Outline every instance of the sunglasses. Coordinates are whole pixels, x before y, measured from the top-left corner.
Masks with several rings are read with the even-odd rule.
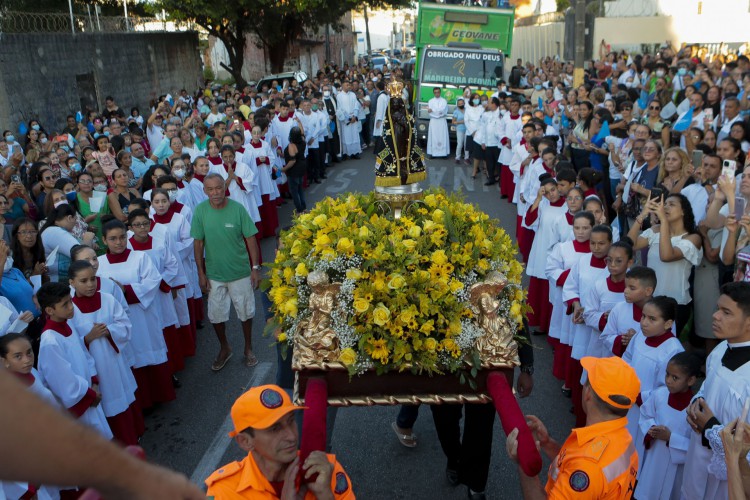
[[[648,108],[651,110],[659,110],[662,108],[658,107],[652,106]]]

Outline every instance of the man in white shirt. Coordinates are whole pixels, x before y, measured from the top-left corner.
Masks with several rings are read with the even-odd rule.
[[[296,114],[302,124],[304,137],[307,144],[306,154],[308,162],[308,172],[311,182],[320,184],[323,177],[320,166],[318,139],[320,121],[317,113],[312,113],[312,105],[309,99],[303,99],[300,104],[300,109]]]
[[[740,110],[740,101],[735,97],[729,97],[725,99],[724,108],[723,119],[721,122],[719,116],[714,119],[713,127],[717,134],[717,143],[728,137],[732,126],[736,121],[741,121]]]
[[[215,100],[211,100],[209,106],[210,104],[210,112],[206,118],[205,122],[209,126],[211,126],[218,121],[222,121],[227,117],[218,110],[218,106]]]
[[[430,118],[428,133],[427,148],[427,154],[433,157],[447,157],[450,151],[450,145],[447,118],[448,103],[441,95],[441,89],[436,87],[433,90],[434,97],[428,101],[428,111]]]
[[[342,153],[344,157],[350,156],[355,159],[360,159],[361,146],[358,123],[358,117],[360,109],[360,104],[355,94],[351,90],[350,82],[345,81],[342,86],[341,90],[336,97],[337,107],[337,118],[341,132],[342,146]]]
[[[389,97],[385,90],[385,83],[381,80],[375,83],[378,92],[376,98],[376,106],[374,116],[374,122],[373,135],[375,138],[375,142],[374,151],[376,156],[381,151],[384,146],[382,136],[384,119],[389,103]]]

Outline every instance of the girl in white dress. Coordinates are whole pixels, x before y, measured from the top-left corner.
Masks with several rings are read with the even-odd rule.
[[[694,353],[682,352],[671,357],[666,369],[665,385],[655,390],[642,406],[639,424],[641,434],[645,437],[645,448],[634,497],[638,498],[660,500],[670,500],[679,499],[684,465],[692,431],[687,421],[686,410],[694,394],[692,388],[700,374],[702,359]]]
[[[137,385],[130,367],[122,354],[122,349],[129,343],[131,334],[131,324],[126,312],[111,295],[98,292],[95,271],[89,262],[83,261],[72,262],[69,271],[69,282],[74,291],[74,314],[70,322],[83,337],[83,341],[94,360],[99,380],[99,384],[102,396],[102,408],[115,438],[125,445],[136,445],[144,429],[142,415],[139,408],[134,404]]]

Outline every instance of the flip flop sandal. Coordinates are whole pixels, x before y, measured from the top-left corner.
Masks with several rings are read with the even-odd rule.
[[[215,372],[222,370],[229,360],[233,355],[231,351],[228,356],[222,361],[221,362],[218,358],[214,360],[211,366],[211,370]]]
[[[415,448],[417,445],[417,437],[415,433],[410,434],[412,435],[407,435],[400,432],[396,422],[392,422],[391,426],[398,438],[400,443],[404,446],[410,448]]]
[[[253,367],[257,365],[258,364],[258,360],[254,354],[249,355],[251,356],[245,356],[244,361],[246,367]]]

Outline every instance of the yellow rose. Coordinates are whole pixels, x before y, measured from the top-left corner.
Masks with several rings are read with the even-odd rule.
[[[308,275],[308,270],[304,262],[300,262],[297,266],[295,270],[295,275],[298,276],[304,277]]]
[[[423,229],[426,231],[430,231],[435,228],[435,224],[433,221],[429,220],[425,220],[423,223]]]
[[[284,274],[284,278],[287,283],[292,284],[292,280],[294,276],[294,271],[290,268],[285,268],[283,272]]]
[[[518,303],[513,303],[510,309],[510,315],[516,317],[520,317],[521,311],[521,305]]]
[[[432,332],[434,331],[434,324],[433,320],[428,320],[420,327],[420,331],[425,334],[428,335]]]
[[[441,265],[446,264],[448,261],[447,255],[445,254],[444,250],[437,250],[432,253],[431,260],[434,264]]]
[[[399,274],[392,274],[388,283],[388,288],[393,290],[397,290],[401,288],[406,285],[406,280]]]
[[[355,280],[359,280],[362,276],[362,272],[358,269],[353,268],[346,271],[346,278],[348,279]]]
[[[344,237],[339,240],[336,247],[338,251],[344,253],[348,255],[353,255],[355,248],[353,242],[348,238]]]
[[[295,240],[293,244],[290,252],[292,256],[299,257],[303,256],[303,251],[304,251],[302,242],[299,240]]]
[[[329,247],[330,248],[326,248],[322,251],[321,256],[323,260],[332,260],[336,258],[337,257],[336,253],[333,249]]]
[[[408,229],[407,234],[412,238],[418,238],[421,234],[422,230],[419,226],[415,225],[413,225]]]
[[[277,342],[282,343],[287,341],[287,334],[284,332],[281,333],[280,332],[277,338]]]
[[[416,248],[417,244],[416,240],[410,239],[403,239],[401,243],[407,250],[411,252],[412,251]]]
[[[313,244],[317,251],[321,251],[327,247],[331,244],[331,241],[327,234],[320,234],[314,239]]]
[[[438,343],[437,342],[434,338],[429,338],[425,339],[424,344],[425,348],[430,351],[434,351],[437,347]]]
[[[357,359],[357,354],[352,348],[346,348],[341,351],[339,358],[338,358],[340,362],[347,366],[353,365]]]
[[[431,194],[424,197],[424,201],[428,206],[433,207],[437,205],[437,203],[436,198],[434,194]]]
[[[451,280],[450,285],[450,289],[451,293],[454,293],[464,288],[464,286],[460,281],[456,280]]]
[[[370,303],[364,298],[358,298],[353,301],[353,306],[355,310],[359,313],[365,313],[369,309]]]
[[[313,220],[313,224],[321,228],[325,226],[326,222],[328,221],[328,217],[324,214],[321,214],[316,216]]]
[[[434,217],[432,217],[435,222],[443,222],[445,214],[442,210],[438,209],[437,209],[433,212],[432,216]]]
[[[366,226],[362,226],[359,230],[359,237],[364,238],[365,238],[369,237],[371,233],[368,227]]]
[[[373,320],[377,325],[382,326],[386,325],[390,320],[391,314],[389,309],[382,303],[378,303],[378,304],[373,311]]]

